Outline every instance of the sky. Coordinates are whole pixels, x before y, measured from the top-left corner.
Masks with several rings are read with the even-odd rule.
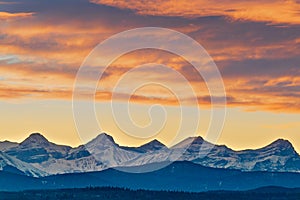
[[[193,116],[185,117],[184,133],[176,138],[176,131],[179,125],[181,108],[189,113],[196,109],[200,114],[200,120],[196,135],[205,136],[209,125],[211,103],[208,89],[202,77],[197,75],[191,64],[179,56],[168,52],[148,49],[135,51],[125,54],[111,63],[97,89],[95,101],[96,114],[102,125],[101,130],[96,128],[87,121],[82,122],[87,129],[85,133],[78,133],[72,110],[72,96],[77,72],[86,58],[96,45],[113,35],[133,28],[150,27],[163,27],[184,33],[202,45],[218,67],[226,89],[227,113],[223,129],[216,143],[225,144],[234,149],[259,148],[279,138],[288,139],[300,153],[300,2],[291,0],[283,1],[272,0],[234,1],[225,0],[201,1],[170,1],[152,0],[148,1],[72,0],[22,0],[6,1],[0,0],[0,140],[22,141],[32,132],[40,132],[53,142],[75,146],[86,142],[102,131],[109,133],[122,145],[137,146],[156,138],[169,145],[177,142],[191,135]],[[182,95],[187,94],[184,85],[168,71],[156,67],[160,65],[167,65],[184,76],[196,92],[199,108],[188,104],[180,107],[172,91],[156,85],[141,87],[130,97],[132,118],[142,127],[152,122],[148,110],[152,104],[162,104],[165,108],[167,120],[162,130],[146,138],[131,137],[115,125],[108,102],[112,97],[112,89],[122,76],[133,68],[148,63],[155,63],[130,75],[120,90],[117,105],[124,105],[124,96],[135,82],[146,79],[164,82],[167,86],[181,89]],[[158,110],[154,110],[152,120],[161,118],[163,114]],[[126,120],[127,116],[120,114],[120,118]],[[87,102],[83,94],[81,101]],[[91,77],[86,77],[87,85]]]

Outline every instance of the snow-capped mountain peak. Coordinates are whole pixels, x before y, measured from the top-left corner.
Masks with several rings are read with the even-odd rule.
[[[229,148],[224,145],[213,145],[201,137],[190,137],[170,148],[168,148],[158,140],[154,140],[139,147],[127,147],[121,146],[114,141],[113,137],[105,133],[100,134],[96,138],[84,145],[74,148],[66,146],[58,145],[48,141],[45,137],[38,133],[34,133],[21,143],[16,145],[3,151],[2,160],[0,155],[0,170],[11,166],[29,175],[38,176],[53,174],[57,174],[92,171],[99,171],[109,168],[114,167],[137,166],[163,162],[184,161],[189,161],[203,166],[215,168],[236,169],[244,171],[300,172],[300,157],[290,142],[286,140],[280,139],[260,149],[236,151]],[[30,168],[30,173],[27,173],[25,168]]]
[[[39,133],[34,133],[30,135],[30,136],[17,146],[16,146],[5,151],[8,155],[13,156],[14,156],[20,160],[30,163],[41,163],[50,159],[56,159],[63,158],[68,155],[69,150],[72,148],[68,146],[58,145],[57,145],[48,141],[44,136]]]
[[[95,138],[86,144],[85,146],[92,147],[92,146],[105,147],[113,145],[114,146],[118,146],[114,140],[113,137],[105,133],[102,133],[100,134]]]
[[[86,148],[89,152],[97,161],[102,163],[104,167],[108,167],[117,166],[134,158],[139,155],[137,153],[123,148],[118,145],[111,136],[105,133],[102,133],[99,135],[94,139],[90,142],[85,145]]]
[[[295,150],[292,144],[287,140],[282,139],[278,139],[265,147],[262,148],[257,150],[257,151],[262,152],[268,152],[269,155],[288,156],[293,156],[297,155],[298,157],[298,153]]]

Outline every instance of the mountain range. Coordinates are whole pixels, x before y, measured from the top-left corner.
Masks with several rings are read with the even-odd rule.
[[[183,162],[189,162],[199,166],[219,169],[238,170],[242,172],[287,172],[300,173],[300,157],[289,141],[281,139],[277,140],[263,148],[252,150],[235,151],[223,145],[214,145],[206,141],[201,137],[190,137],[172,147],[169,148],[157,140],[152,141],[139,147],[126,147],[118,145],[111,136],[105,133],[100,134],[96,138],[84,145],[74,148],[69,146],[59,145],[50,142],[42,135],[38,133],[33,133],[21,143],[15,143],[7,141],[0,143],[0,171],[33,177],[43,177],[60,174],[84,173],[89,172],[99,172],[111,168],[131,168],[141,166],[147,166],[156,165],[160,163]]]

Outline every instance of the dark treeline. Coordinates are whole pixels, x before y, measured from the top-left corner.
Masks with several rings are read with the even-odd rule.
[[[220,199],[225,200],[245,199],[246,200],[265,200],[269,199],[276,200],[300,200],[300,189],[292,189],[268,188],[256,190],[239,192],[220,191],[212,192],[191,193],[187,192],[163,191],[134,190],[118,188],[108,187],[104,187],[100,188],[96,187],[88,187],[90,188],[78,189],[45,190],[24,191],[20,192],[0,192],[0,199],[3,200],[66,200],[70,199],[75,200],[94,200],[92,199],[127,200],[139,199],[148,200],[175,200],[193,200],[197,199],[220,200]]]

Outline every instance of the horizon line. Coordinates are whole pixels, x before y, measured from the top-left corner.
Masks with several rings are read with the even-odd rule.
[[[230,147],[225,144],[215,144],[205,140],[205,138],[199,135],[197,136],[191,137],[187,137],[184,139],[183,139],[174,145],[170,147],[167,146],[162,142],[156,138],[150,141],[145,143],[138,146],[126,146],[118,144],[115,140],[113,136],[112,136],[106,132],[102,132],[95,136],[95,137],[85,144],[83,144],[83,143],[77,146],[73,146],[64,144],[59,144],[51,141],[47,138],[40,132],[32,132],[24,139],[20,142],[17,142],[8,140],[0,141],[0,144],[6,142],[14,143],[19,145],[20,144],[29,138],[34,135],[39,135],[46,139],[47,141],[56,145],[63,146],[67,146],[73,148],[77,148],[81,146],[84,146],[90,142],[94,140],[101,135],[106,135],[106,137],[110,137],[112,138],[114,143],[120,147],[131,148],[138,148],[150,143],[156,140],[157,141],[166,147],[166,148],[171,149],[177,145],[188,139],[194,139],[194,140],[198,138],[202,139],[205,143],[214,145],[215,146],[224,146],[229,149],[235,152],[238,152],[256,150],[262,149],[273,144],[282,140],[283,141],[288,142],[297,154],[300,155],[296,150],[292,142],[291,143],[288,139],[280,138],[276,139],[269,143],[264,146],[263,146],[256,148],[247,148],[240,150],[236,150]]]

